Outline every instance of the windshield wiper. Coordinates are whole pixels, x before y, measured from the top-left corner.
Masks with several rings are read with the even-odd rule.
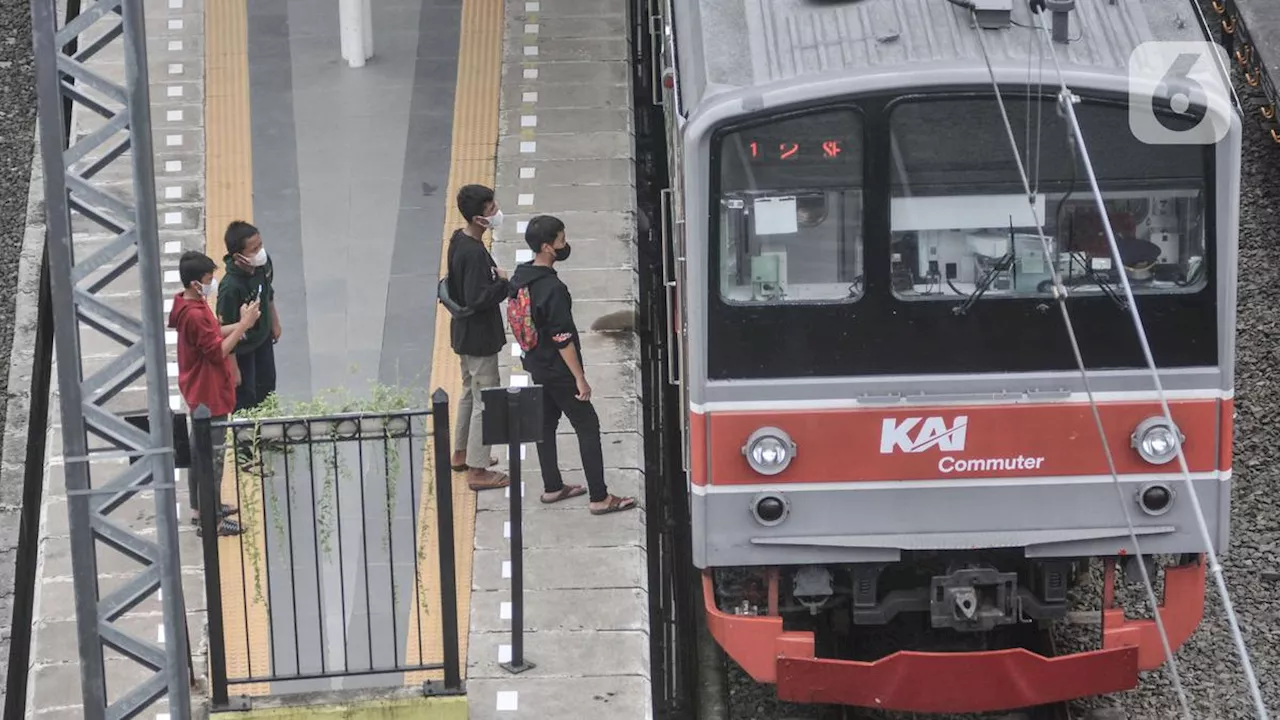
[[[972,293],[962,302],[953,308],[953,313],[957,315],[964,315],[990,287],[1000,273],[1008,270],[1012,265],[1015,259],[1015,253],[1011,251],[1000,258],[982,278]]]
[[[1122,311],[1128,309],[1127,301],[1123,298],[1098,274],[1085,265],[1083,276],[1069,276],[1064,279],[1064,288],[1069,289],[1081,284],[1093,284]],[[1044,293],[1051,294],[1053,290],[1053,282],[1051,278],[1038,284],[1037,291]]]

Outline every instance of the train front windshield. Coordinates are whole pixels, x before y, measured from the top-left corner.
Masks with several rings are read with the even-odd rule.
[[[1072,312],[1086,362],[1094,368],[1143,367],[1143,359],[1129,315],[1123,309],[1122,272],[1132,285],[1158,364],[1176,366],[1216,365],[1212,149],[1196,145],[1148,145],[1133,137],[1125,104],[1088,100],[1075,106],[1107,209],[1105,221],[1053,99],[1004,98],[1035,199],[1029,204],[994,96],[961,94],[880,99],[798,112],[720,133],[715,140],[711,258],[708,370],[712,378],[1063,370],[1075,367],[1060,315],[1051,310],[1053,269],[1070,289]],[[1106,228],[1111,227],[1122,262],[1114,262]]]

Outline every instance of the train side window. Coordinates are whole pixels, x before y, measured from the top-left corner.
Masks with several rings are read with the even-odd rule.
[[[988,287],[983,297],[1051,297],[1054,267],[1074,294],[1119,292],[1120,272],[1126,273],[1135,294],[1196,292],[1205,286],[1208,262],[1206,194],[1209,180],[1203,147],[1147,145],[1132,136],[1125,106],[1084,102],[1077,109],[1124,267],[1114,268],[1103,224],[1087,180],[1067,142],[1067,121],[1058,115],[1051,97],[1030,105],[1026,98],[1005,98],[1009,115],[1030,180],[1039,185],[1034,213],[1027,200],[998,107],[991,97],[914,98],[894,105],[891,114],[891,267],[893,292],[899,300],[961,300],[983,284]],[[1030,137],[1033,150],[1039,129],[1039,156],[1032,157],[1023,138]],[[964,118],[962,123],[937,122],[938,118]],[[1046,236],[1039,236],[1037,216]]]
[[[723,135],[720,149],[718,283],[723,300],[736,304],[814,303],[856,301],[862,294],[863,233],[862,160],[862,124],[860,116],[850,109],[800,114]]]

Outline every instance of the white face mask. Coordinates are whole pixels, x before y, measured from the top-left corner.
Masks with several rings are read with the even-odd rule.
[[[218,280],[215,276],[208,285],[201,284],[200,289],[201,295],[206,298],[209,298],[215,295],[218,285]]]
[[[268,256],[264,246],[253,256],[249,258],[249,264],[253,267],[263,267],[267,262]]]
[[[492,230],[496,230],[502,227],[504,217],[502,211],[498,210],[494,215],[486,218],[487,227]]]

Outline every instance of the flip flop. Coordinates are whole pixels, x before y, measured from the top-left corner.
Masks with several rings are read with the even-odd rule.
[[[623,498],[615,496],[610,496],[608,506],[601,509],[590,509],[591,514],[596,515],[601,515],[619,512],[634,509],[637,505],[634,498]]]
[[[586,490],[583,486],[569,485],[565,485],[560,491],[550,494],[550,499],[548,499],[548,494],[543,494],[540,499],[543,504],[551,504],[586,494]]]

